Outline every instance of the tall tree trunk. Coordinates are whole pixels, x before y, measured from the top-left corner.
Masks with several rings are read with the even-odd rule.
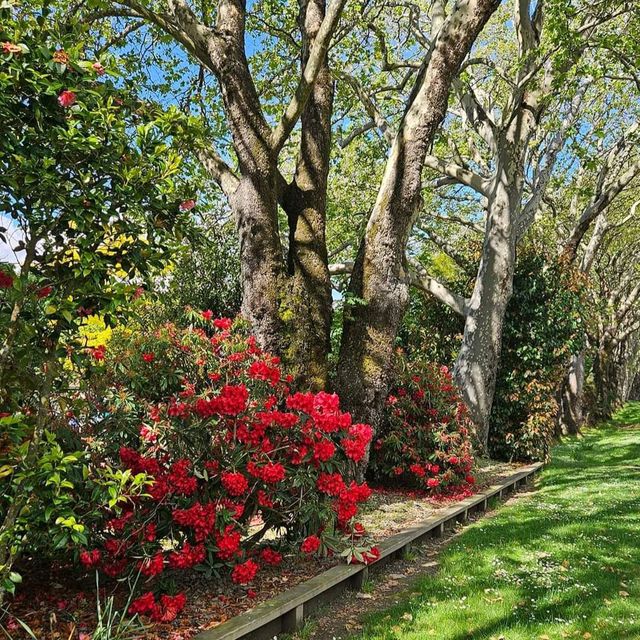
[[[278,158],[271,139],[272,132],[262,115],[256,89],[248,72],[243,43],[239,41],[227,51],[227,61],[220,65],[222,95],[229,119],[239,166],[239,184],[228,197],[235,214],[240,241],[241,272],[243,284],[242,314],[249,321],[261,347],[281,357],[299,385],[319,389],[326,385],[331,315],[331,289],[325,239],[326,195],[330,153],[333,86],[325,54],[301,116],[301,141],[295,176],[291,184],[286,186],[278,168]],[[325,0],[303,0],[300,7],[300,25],[303,42],[301,64],[304,70],[309,60],[310,52],[325,17]],[[289,226],[289,250],[286,262],[278,228],[278,205],[286,210]]]
[[[613,360],[613,354],[606,348],[600,347],[597,352],[594,363],[594,381],[596,393],[596,398],[595,415],[602,420],[607,420],[611,418],[617,405],[617,390],[618,386],[617,373],[617,369]]]
[[[325,236],[326,218],[327,183],[331,148],[331,119],[334,91],[329,65],[325,57],[301,118],[301,132],[300,151],[294,179],[284,194],[283,205],[288,217],[289,227],[289,247],[287,270],[290,278],[288,306],[285,315],[291,337],[287,354],[288,359],[297,364],[298,384],[315,390],[325,388],[327,383],[332,311],[332,295]],[[320,27],[325,11],[325,0],[305,0],[301,3],[300,20],[303,33],[302,66],[306,66],[309,50]]]
[[[360,301],[345,310],[345,316],[338,371],[338,388],[345,405],[357,421],[368,422],[375,430],[379,426],[386,397],[396,337],[409,299],[405,254],[408,237],[421,203],[421,179],[426,154],[445,115],[451,84],[461,64],[487,20],[498,7],[500,0],[463,0],[457,4],[436,37],[432,49],[419,74],[408,106],[393,144],[375,204],[355,261],[349,288],[349,293]]]
[[[504,320],[507,306],[511,297],[515,267],[517,233],[516,225],[521,206],[526,144],[535,125],[532,114],[524,108],[526,99],[511,126],[498,137],[497,144],[496,172],[488,199],[486,226],[481,259],[472,294],[466,309],[463,339],[454,368],[454,376],[477,429],[478,442],[486,448],[488,442],[489,420],[494,396],[501,349]]]
[[[560,398],[560,415],[559,417],[561,434],[566,435],[571,435],[579,433],[584,420],[583,411],[584,389],[584,351],[571,356],[571,362],[568,369],[567,374],[562,384]]]

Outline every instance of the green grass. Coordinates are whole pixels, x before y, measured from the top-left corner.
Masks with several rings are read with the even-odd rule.
[[[575,638],[598,640],[640,640],[640,403],[632,403],[619,412],[610,423],[587,431],[584,438],[568,440],[554,448],[552,464],[540,475],[537,492],[499,510],[494,517],[482,519],[463,532],[442,554],[439,574],[419,580],[412,594],[391,609],[366,618],[364,630],[356,637],[371,640],[420,640],[432,638],[440,640],[527,640]]]

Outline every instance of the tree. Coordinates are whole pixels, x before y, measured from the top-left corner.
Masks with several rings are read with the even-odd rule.
[[[423,279],[424,289],[461,314],[465,320],[464,336],[455,367],[455,376],[478,427],[480,440],[486,443],[500,352],[505,311],[511,295],[517,244],[524,236],[539,213],[556,165],[564,150],[570,133],[576,129],[588,84],[580,79],[591,65],[601,65],[597,58],[609,42],[612,32],[621,32],[639,16],[625,3],[611,3],[606,6],[574,8],[556,3],[531,3],[518,1],[512,4],[511,25],[498,24],[490,42],[480,42],[464,66],[464,72],[455,84],[459,104],[450,108],[451,118],[440,149],[426,159],[426,164],[441,176],[436,186],[457,189],[461,199],[475,198],[480,214],[466,221],[467,226],[475,227],[484,218],[483,246],[472,293],[466,300],[431,278]]]
[[[248,62],[245,42],[252,19],[269,22],[266,34],[275,32],[270,5],[266,3],[250,14],[241,0],[220,2],[213,17],[205,10],[198,14],[183,2],[170,2],[160,12],[132,0],[106,5],[93,19],[117,16],[143,20],[182,44],[195,62],[214,75],[220,90],[223,123],[230,133],[236,170],[213,151],[209,142],[199,150],[201,160],[228,197],[239,232],[243,287],[242,313],[252,323],[261,346],[284,357],[302,385],[321,387],[326,385],[332,300],[326,241],[327,181],[331,155],[331,119],[333,112],[333,76],[326,53],[345,2],[301,2],[298,7],[298,36],[280,37],[291,51],[297,48],[301,63],[292,100],[273,115],[278,124],[269,127],[266,115],[270,90]],[[445,113],[451,83],[480,30],[499,4],[498,0],[471,0],[458,3],[447,17],[439,14],[433,22],[433,45],[424,52],[393,148],[363,240],[348,294],[364,301],[359,317],[348,312],[342,341],[338,382],[353,413],[376,424],[387,383],[376,373],[385,370],[406,304],[408,281],[404,267],[404,251],[420,198],[423,160]],[[286,245],[279,235],[279,206],[286,216]],[[386,3],[360,9],[373,19]],[[344,39],[354,27],[348,20],[338,35]],[[286,165],[295,167],[290,182],[284,176]],[[285,12],[284,27],[291,25],[291,12]],[[380,332],[378,345],[367,336]],[[375,274],[363,268],[370,260]],[[348,18],[361,20],[351,9]],[[384,288],[390,292],[386,297],[377,294]],[[376,227],[384,228],[384,233],[375,235]]]

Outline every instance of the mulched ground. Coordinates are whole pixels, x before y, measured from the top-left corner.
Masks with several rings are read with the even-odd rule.
[[[96,626],[96,586],[94,577],[80,576],[69,566],[46,567],[32,561],[19,568],[24,580],[16,597],[5,602],[8,612],[0,612],[0,630],[8,638],[20,639],[32,637],[20,626],[19,619],[29,626],[37,640],[91,640],[91,632]],[[129,636],[146,640],[188,640],[199,631],[217,626],[228,619],[324,571],[338,560],[313,560],[291,555],[277,568],[262,570],[250,588],[239,587],[224,581],[210,579],[196,572],[181,579],[176,586],[187,594],[187,605],[176,621],[152,626]],[[470,494],[459,494],[440,501],[435,501],[418,492],[375,490],[360,519],[373,539],[379,541],[432,515],[442,508]],[[514,472],[518,465],[486,463],[477,472],[476,492]],[[109,582],[101,586],[101,603],[113,595],[116,610],[125,608],[128,591],[127,584]],[[355,601],[362,609],[362,603],[369,600],[365,597]],[[342,629],[348,629],[348,624],[344,622]]]

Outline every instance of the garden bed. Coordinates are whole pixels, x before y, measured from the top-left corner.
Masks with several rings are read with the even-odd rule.
[[[226,621],[340,564],[340,559],[317,560],[301,558],[292,554],[285,557],[283,564],[276,568],[262,570],[248,589],[220,581],[215,581],[215,596],[211,594],[211,580],[202,574],[193,572],[176,585],[187,594],[187,605],[176,621],[152,626],[141,636],[148,640],[164,639],[175,640],[186,640],[205,630],[214,628]],[[24,583],[14,601],[9,603],[11,614],[26,623],[38,638],[90,640],[90,630],[95,628],[96,614],[95,582],[91,576],[79,577],[69,566],[39,567],[32,562],[23,564]],[[374,492],[360,518],[374,541],[382,546],[395,534],[447,513],[460,502],[469,500],[469,492],[437,500],[418,492],[380,489]],[[477,468],[476,494],[497,485],[524,467],[511,464],[486,463]],[[103,600],[111,595],[115,597],[117,605],[124,607],[126,603],[126,588],[114,582],[101,586],[101,596]],[[14,618],[5,618],[1,622],[16,639],[29,637]]]

